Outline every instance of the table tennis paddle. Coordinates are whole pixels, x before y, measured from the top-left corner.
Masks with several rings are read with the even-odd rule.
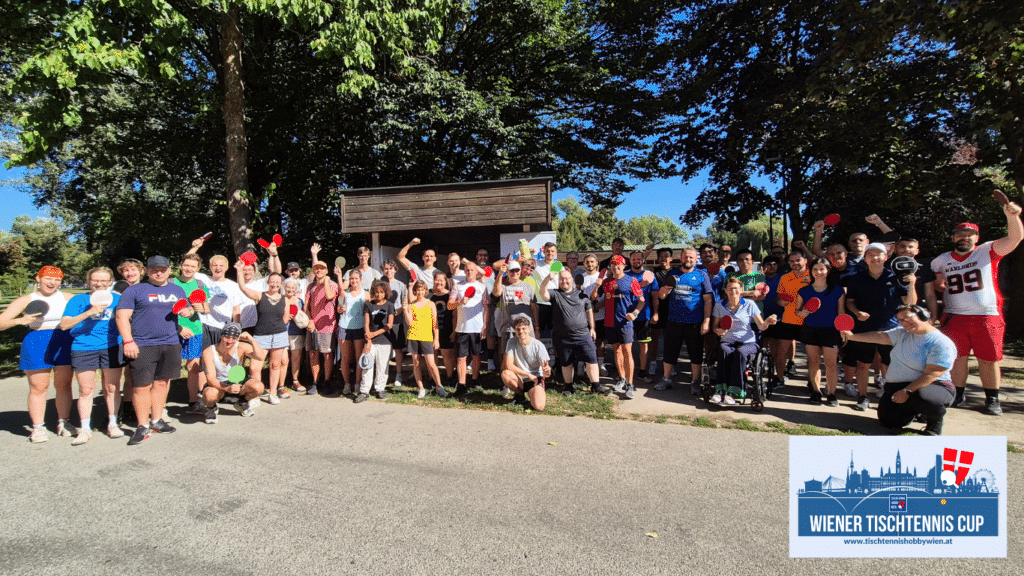
[[[724,315],[726,316],[721,317],[719,325],[722,329],[729,331],[733,325],[733,317],[729,315]]]
[[[488,266],[484,267],[484,276],[488,278],[492,277],[494,272],[492,267],[491,266]]]
[[[828,226],[834,226],[841,221],[841,217],[838,213],[833,213],[825,216],[823,219],[824,224]]]
[[[299,309],[299,307],[298,306],[293,304],[294,305],[290,305],[289,310],[289,314],[293,316],[294,316],[298,313]]]
[[[33,300],[27,304],[24,310],[24,315],[45,315],[49,310],[49,305],[47,302],[40,300]]]
[[[607,268],[601,270],[598,280],[600,281],[604,279],[606,275],[607,271]]]
[[[706,269],[708,273],[711,277],[717,276],[721,269],[721,265],[717,262],[714,262],[707,264]]]
[[[661,284],[662,287],[674,288],[677,284],[675,276],[671,274],[667,274],[664,279],[664,280]]]
[[[834,326],[837,330],[842,331],[851,331],[854,327],[855,323],[853,317],[848,314],[843,314],[838,316],[837,316],[834,322]]]
[[[208,232],[204,234],[199,238],[204,242],[205,242],[211,239],[213,235],[213,233],[212,232]]]
[[[254,265],[257,260],[257,255],[253,252],[249,251],[244,253],[240,256],[240,260],[246,265]]]
[[[228,382],[232,384],[237,384],[241,382],[245,379],[246,372],[244,366],[236,366],[230,368],[228,372]]]
[[[559,261],[554,261],[550,267],[550,272],[554,274],[558,274],[563,268],[563,264]]]
[[[207,298],[206,292],[201,289],[196,289],[191,292],[188,299],[190,303],[199,304],[206,302]]]
[[[1000,205],[1004,206],[1008,205],[1010,201],[1007,195],[1000,190],[997,189],[993,191],[993,197]]]
[[[90,306],[101,306],[104,308],[108,307],[113,301],[113,295],[105,290],[100,290],[93,292],[90,296]]]
[[[258,244],[265,249],[269,249],[270,243],[267,241],[261,238],[260,238],[256,240]]]
[[[821,307],[821,302],[819,298],[814,297],[805,302],[803,308],[807,311],[813,313],[817,311]]]
[[[891,231],[885,233],[873,240],[873,242],[886,243],[894,243],[899,241],[901,237],[899,233],[895,231]]]
[[[754,286],[754,290],[761,296],[766,296],[770,292],[770,288],[767,284],[763,282],[759,282]]]
[[[112,288],[114,292],[121,294],[130,286],[126,281],[122,280],[115,283]]]
[[[185,299],[179,299],[172,307],[172,313],[176,314],[180,314],[188,305],[188,301]]]
[[[283,239],[281,235],[279,234],[275,234],[272,238],[272,242],[273,242],[275,246],[279,247],[283,244]]]
[[[346,265],[347,261],[344,256],[340,256],[335,259],[335,266],[339,269],[344,269],[345,265]]]
[[[413,269],[410,269],[409,272],[411,282],[415,283],[417,279],[417,275]]]
[[[584,283],[584,279],[583,275],[576,275],[574,278],[575,285],[579,288],[581,288],[582,287]]]
[[[606,294],[610,294],[614,292],[616,284],[616,280],[609,278],[605,279],[602,285],[603,290]]]
[[[472,298],[475,294],[476,291],[474,286],[469,286],[466,290],[464,296],[466,298]]]

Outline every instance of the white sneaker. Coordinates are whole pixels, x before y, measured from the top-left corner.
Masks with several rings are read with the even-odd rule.
[[[731,396],[727,395],[725,395],[723,399],[723,403],[730,406],[735,405],[737,404],[736,400]]]
[[[57,430],[57,435],[63,437],[74,437],[77,433],[77,429],[66,420],[59,420]]]
[[[91,431],[86,429],[79,429],[78,435],[71,443],[72,446],[76,446],[84,444],[90,440],[92,436]]]
[[[249,401],[248,402],[248,406],[250,409],[254,409],[254,408],[259,406],[260,402],[259,398],[255,398]]]
[[[241,401],[235,403],[234,407],[239,414],[244,417],[250,417],[254,415],[254,412],[252,408],[249,403],[243,400],[239,400]]]
[[[511,391],[507,386],[503,386],[500,392],[502,396],[506,398],[510,398],[512,396],[512,392]]]
[[[424,388],[419,388],[417,394],[417,398],[420,399],[424,399],[426,395],[426,389]]]
[[[122,431],[120,427],[114,424],[108,426],[107,431],[109,438],[119,438],[124,436],[124,432]]]
[[[712,396],[710,401],[713,403],[717,404],[721,404],[723,400],[722,395],[717,393]]]
[[[884,388],[886,381],[884,377],[878,374],[875,379],[875,383],[878,388],[876,392],[876,397],[881,398],[884,394]]]
[[[857,387],[854,383],[846,383],[844,392],[848,396],[856,399],[859,395]]]
[[[280,400],[277,396],[276,394],[270,394],[267,399],[268,402],[272,405],[276,405],[280,404]]]
[[[604,363],[600,363],[599,366],[599,372],[600,376],[605,377],[609,376],[608,375],[608,371]]]

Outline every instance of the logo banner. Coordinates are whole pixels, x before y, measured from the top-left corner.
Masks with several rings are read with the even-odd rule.
[[[790,500],[790,557],[1006,557],[1006,497],[1007,457],[1005,437],[795,437],[790,438],[789,480]]]

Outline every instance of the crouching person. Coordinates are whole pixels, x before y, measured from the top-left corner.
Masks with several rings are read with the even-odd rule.
[[[544,345],[532,335],[533,330],[530,320],[524,316],[516,316],[512,324],[515,337],[510,339],[506,347],[503,364],[502,381],[514,394],[513,404],[521,403],[525,405],[527,398],[534,409],[540,411],[546,407],[545,379],[551,376],[548,353]]]
[[[227,396],[235,396],[239,397],[234,406],[241,416],[248,417],[254,414],[253,408],[257,403],[265,388],[260,378],[266,353],[255,341],[250,334],[242,332],[239,323],[228,323],[223,328],[218,342],[206,348],[203,353],[203,362],[208,382],[202,393],[202,401],[207,410],[205,420],[206,424],[216,424],[218,411],[217,403]],[[234,366],[244,367],[246,358],[250,361],[248,366],[250,378],[246,381],[230,382],[229,373]]]

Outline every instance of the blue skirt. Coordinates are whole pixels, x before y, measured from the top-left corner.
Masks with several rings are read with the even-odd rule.
[[[23,339],[19,364],[19,369],[23,371],[32,370],[50,369],[59,366],[71,366],[71,348],[73,339],[69,332],[58,329],[46,329],[44,330],[31,330]]]

